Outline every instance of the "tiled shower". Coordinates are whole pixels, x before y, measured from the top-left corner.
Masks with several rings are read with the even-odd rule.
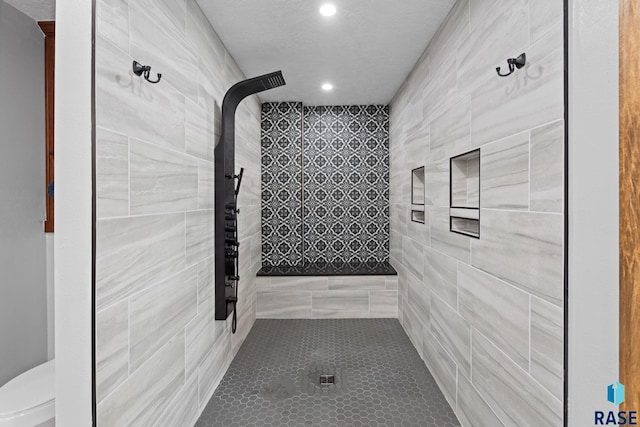
[[[195,425],[239,352],[256,345],[249,332],[268,331],[267,322],[285,322],[282,331],[296,331],[294,326],[350,318],[398,323],[435,384],[462,426],[563,425],[563,349],[563,150],[564,144],[563,17],[562,2],[523,0],[494,1],[458,0],[425,51],[389,105],[313,106],[294,100],[264,103],[255,95],[242,102],[236,117],[236,168],[245,170],[238,202],[239,262],[238,330],[233,335],[230,321],[214,321],[214,148],[220,135],[220,110],[226,89],[246,78],[194,0],[170,2],[159,0],[96,0],[96,148],[97,178],[96,341],[97,417],[100,426],[145,425]],[[454,233],[459,206],[452,204],[452,158],[477,150],[476,167],[464,166],[466,208],[477,211],[476,232]],[[362,270],[258,275],[261,269],[317,264],[374,265],[368,274]],[[153,85],[130,74],[133,59],[162,71],[162,83]],[[506,78],[497,77],[495,66],[526,51],[528,65]],[[419,171],[424,186],[413,185],[414,171]]]

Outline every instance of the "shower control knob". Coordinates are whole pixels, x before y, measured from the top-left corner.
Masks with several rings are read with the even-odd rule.
[[[234,281],[238,281],[240,280],[240,276],[229,276],[229,280]]]
[[[236,208],[236,204],[234,203],[227,203],[225,206],[225,210],[228,212],[240,213],[240,209]]]

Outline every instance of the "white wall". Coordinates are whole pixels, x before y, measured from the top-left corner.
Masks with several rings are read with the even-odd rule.
[[[55,272],[54,263],[54,254],[55,250],[54,243],[54,233],[45,233],[46,255],[46,275],[47,321],[47,359],[50,360],[55,357],[55,297],[54,276]]]
[[[44,36],[35,21],[4,2],[0,0],[0,193],[2,200],[0,208],[0,386],[19,374],[47,360],[47,348],[45,252],[45,235],[43,229],[45,213],[45,187],[44,50]]]
[[[618,259],[618,0],[570,0],[569,63],[569,389],[569,426],[578,427],[593,425],[594,411],[612,409],[606,399],[606,386],[618,379],[619,264]]]
[[[91,249],[92,239],[91,224],[92,204],[91,149],[92,131],[91,114],[92,2],[83,0],[59,0],[57,4],[56,21],[56,82],[55,86],[56,196],[55,280],[56,286],[55,304],[56,378],[56,425],[71,427],[91,425]]]

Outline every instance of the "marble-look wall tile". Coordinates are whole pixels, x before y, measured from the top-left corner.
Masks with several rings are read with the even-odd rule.
[[[215,321],[214,316],[215,312],[212,308],[208,311],[201,311],[186,325],[185,332],[185,353],[186,357],[185,368],[187,377],[194,375],[202,364],[209,351],[216,345],[218,340],[227,332],[226,323],[224,322]]]
[[[172,214],[99,220],[97,224],[96,244],[97,248],[96,273],[96,305],[99,310],[184,269],[185,265],[185,223],[184,214]]]
[[[424,222],[419,222],[411,220],[407,221],[407,231],[409,236],[413,236],[411,237],[420,244],[425,245],[429,243],[430,239],[430,213],[428,207],[424,212]]]
[[[397,318],[398,312],[398,290],[388,290],[382,291],[374,290],[369,293],[369,297],[370,311],[369,316],[372,318]]]
[[[564,174],[564,132],[563,119],[556,122],[531,130],[531,196],[530,207],[532,211],[563,212]]]
[[[97,410],[98,424],[102,426],[152,425],[162,416],[162,411],[177,394],[183,386],[185,381],[184,370],[184,347],[185,341],[184,334],[182,331],[163,346],[151,359],[132,374],[118,389],[118,393],[112,393],[99,404]]]
[[[450,162],[450,182],[451,206],[458,207],[478,207],[472,205],[471,202],[468,198],[468,179],[470,175],[469,168],[469,161],[462,159],[457,159]]]
[[[202,410],[211,397],[227,369],[230,362],[231,354],[231,337],[228,333],[221,336],[207,354],[204,360],[198,369],[199,395],[200,407]]]
[[[186,263],[188,267],[214,254],[214,213],[211,209],[204,211],[195,211],[186,213]]]
[[[98,188],[97,198],[108,208],[100,209],[97,236],[97,288],[96,303],[101,314],[125,306],[117,321],[125,335],[113,333],[115,326],[105,320],[97,325],[96,335],[104,337],[103,388],[98,414],[100,425],[192,425],[218,384],[230,361],[251,328],[256,316],[256,287],[253,277],[258,269],[260,243],[259,222],[254,220],[260,211],[260,102],[255,96],[246,99],[238,109],[236,117],[236,165],[248,168],[239,202],[244,214],[239,218],[242,246],[239,326],[232,340],[229,322],[214,321],[213,255],[207,231],[211,227],[204,211],[214,209],[214,174],[213,149],[220,134],[220,105],[225,91],[236,82],[245,78],[194,0],[96,0],[96,125],[98,129],[123,135],[116,151],[103,150],[101,176],[104,185]],[[133,59],[153,66],[152,72],[163,72],[162,83],[152,86],[130,71]],[[173,294],[157,294],[165,281],[184,274],[191,274]],[[142,316],[163,311],[165,316],[154,323]],[[172,358],[164,353],[169,346],[176,357],[175,366],[181,370],[177,379]],[[129,318],[129,308],[136,302],[141,310]],[[188,292],[189,315],[180,312]],[[146,347],[142,344],[145,339],[153,341]]]
[[[214,209],[214,190],[215,186],[214,169],[214,163],[206,161],[199,160],[197,173],[198,175],[198,209]]]
[[[129,362],[128,346],[129,342],[128,301],[123,301],[96,313],[96,394],[97,402],[100,402],[128,377]]]
[[[451,357],[429,330],[425,330],[423,346],[423,355],[426,363],[444,395],[452,408],[456,408],[456,389],[457,365]]]
[[[499,78],[495,74],[495,70],[490,65],[486,71],[493,76],[473,94],[471,111],[472,121],[472,144],[477,145],[492,141],[563,117],[564,104],[563,97],[563,58],[562,25],[557,25],[549,34],[527,49],[527,65],[508,80]],[[517,55],[520,49],[510,54]]]
[[[185,143],[185,103],[184,96],[170,85],[150,85],[142,78],[134,75],[131,68],[133,58],[113,45],[110,41],[98,36],[96,40],[96,74],[95,78],[96,92],[96,115],[99,126],[119,132],[128,136],[150,141],[157,145],[183,151]]]
[[[98,127],[96,133],[96,206],[98,218],[121,216],[129,215],[129,146],[127,137]]]
[[[467,205],[471,207],[479,207],[480,203],[480,162],[478,158],[472,158],[467,160],[467,177],[466,181],[467,187],[466,189],[467,193]]]
[[[96,34],[102,38],[108,40],[121,50],[127,51],[129,46],[129,0],[104,0],[96,5],[96,20],[99,22],[108,22],[110,25],[98,25],[96,28]]]
[[[198,378],[196,374],[190,379],[188,379],[186,383],[170,404],[166,408],[156,424],[156,427],[173,427],[181,425],[190,426],[195,424],[200,414],[198,396]]]
[[[456,74],[457,64],[457,57],[454,51],[449,56],[445,58],[442,64],[432,69],[432,79],[424,86],[422,97],[424,103],[423,110],[425,115],[425,119],[432,119],[454,105],[460,98],[457,94],[457,78]],[[431,157],[429,161],[435,161]]]
[[[386,286],[386,276],[328,276],[328,290],[385,290]]]
[[[490,339],[503,351],[524,369],[528,369],[529,359],[529,295],[491,276],[464,264],[460,264],[458,274],[459,298],[459,312],[471,325]]]
[[[214,161],[214,125],[215,119],[213,116],[215,110],[211,112],[206,111],[194,102],[186,99],[185,126],[185,134],[186,152],[193,155],[210,161]]]
[[[431,297],[430,333],[433,335],[452,357],[461,371],[467,375],[471,376],[471,328],[468,322],[463,318],[454,310],[437,297]]]
[[[562,417],[563,411],[563,403],[536,382],[531,380],[527,373],[523,371],[479,333],[474,330],[472,335],[473,367],[473,374],[472,383],[481,393],[493,410],[506,425],[512,425],[538,427],[542,425],[552,427],[559,427],[563,425]]]
[[[408,237],[403,237],[402,245],[404,257],[404,264],[410,272],[420,280],[422,280],[424,267],[424,258],[422,252],[423,246],[424,245]]]
[[[299,291],[328,290],[329,277],[314,276],[312,277],[274,277],[268,278],[270,282],[269,285],[269,289],[274,290],[297,290]],[[340,281],[336,279],[335,283],[339,285]]]
[[[530,38],[532,43],[540,39],[563,19],[563,3],[553,0],[529,0],[530,26]]]
[[[425,332],[428,331],[428,327],[422,323],[412,307],[405,303],[402,315],[402,326],[420,355],[424,358],[424,349],[423,345],[425,338]],[[404,298],[406,301],[406,296]]]
[[[312,294],[312,313],[314,317],[331,318],[348,318],[369,317],[369,293],[365,291],[340,290],[342,291],[314,291]]]
[[[199,313],[204,310],[206,312],[212,312],[214,305],[214,257],[212,256],[202,261],[197,265],[198,283],[198,311]]]
[[[528,6],[529,0],[505,0],[488,2],[487,0],[470,0],[472,13],[472,29],[468,37],[461,45],[458,51],[458,57],[460,61],[458,72],[458,88],[463,93],[470,93],[487,81],[492,80],[502,80],[496,74],[495,67],[500,66],[506,66],[506,58],[519,55],[529,45],[529,15]]]
[[[163,345],[167,340],[185,327],[189,321],[195,317],[197,310],[197,269],[193,267],[174,276],[146,291],[131,297],[130,302],[129,350],[130,368],[133,372],[140,366]]]
[[[411,307],[423,326],[427,328],[430,322],[431,308],[431,291],[425,282],[417,278],[410,272],[407,273],[407,304]]]
[[[431,133],[430,156],[431,162],[435,162],[444,160],[455,155],[463,153],[470,148],[470,134],[471,106],[469,97],[465,97],[455,105],[431,122]]]
[[[463,427],[503,427],[504,425],[478,392],[465,375],[459,373],[457,385],[457,407],[456,414]]]
[[[561,3],[548,0],[458,0],[394,98],[390,107],[390,258],[398,273],[398,318],[438,382],[464,426],[507,426],[534,423],[527,400],[535,401],[545,388],[557,397],[563,357],[559,352],[558,331],[550,325],[562,314],[563,278],[563,127],[563,40]],[[460,203],[482,207],[479,240],[450,232],[450,173],[449,157],[480,148],[482,160],[460,166],[459,171],[467,175],[480,166],[479,179],[464,179],[459,187]],[[484,389],[470,383],[479,379],[474,352],[464,358],[467,331],[484,337],[515,369],[521,401],[501,399],[503,377],[512,375],[510,370],[483,375]],[[425,161],[425,206],[429,212],[429,233],[425,234],[410,221],[410,168],[421,160]],[[505,80],[496,76],[495,68],[523,52],[527,53],[527,65]],[[411,267],[418,255],[425,256],[421,279]],[[431,306],[423,308],[419,291],[427,289]],[[542,414],[537,425],[555,425],[555,419]],[[416,143],[428,127],[429,145]],[[510,406],[501,412],[492,407],[496,401]],[[416,115],[421,109],[424,118],[421,124]],[[533,315],[534,303],[540,313]]]
[[[482,181],[481,185],[482,203],[482,208],[515,209],[528,209],[529,205],[529,132],[524,132],[483,146],[481,150],[481,171]]]
[[[157,18],[161,9],[158,0],[133,1],[130,6],[130,45],[131,55],[144,64],[153,64],[153,69],[163,73],[162,79],[177,89],[188,98],[194,101],[198,100],[198,83],[196,78],[198,68],[198,56],[186,42],[183,29],[181,34],[177,31],[171,31],[172,25],[162,25],[170,20],[177,21],[175,14],[171,11],[167,11],[170,18],[166,20]],[[186,16],[186,9],[178,19],[184,20]],[[179,0],[174,2],[166,2],[173,4],[185,3],[184,0]],[[149,3],[145,8],[145,2]],[[184,26],[184,21],[180,25]]]
[[[257,318],[311,318],[312,302],[311,292],[307,291],[267,291],[259,290],[257,293]]]
[[[186,38],[188,42],[198,54],[208,68],[213,70],[215,74],[219,74],[224,66],[226,51],[224,46],[200,8],[196,0],[187,0],[186,28]],[[212,77],[209,81],[222,83],[221,79]]]
[[[455,51],[465,39],[469,33],[469,0],[456,1],[451,10],[431,41],[428,51],[428,57],[435,68],[444,61],[449,52]]]
[[[563,365],[564,343],[564,320],[562,308],[549,303],[535,297],[531,297],[531,375],[559,399],[563,399],[564,370]]]
[[[457,309],[458,290],[457,289],[457,260],[425,246],[424,279],[426,284],[432,291],[436,295],[443,301],[453,308]]]
[[[133,139],[130,144],[130,210],[132,215],[182,211],[197,209],[198,201],[198,175],[197,160],[190,156],[185,155]]]
[[[561,306],[563,295],[563,215],[507,211],[487,210],[483,209],[481,215],[481,239],[472,241],[472,265],[514,284],[524,290]]]
[[[429,163],[425,168],[425,205],[440,207],[449,206],[449,158],[441,161]]]
[[[470,258],[471,238],[458,234],[450,232],[449,219],[449,208],[431,208],[431,247],[444,254],[448,255],[466,263],[470,263]]]

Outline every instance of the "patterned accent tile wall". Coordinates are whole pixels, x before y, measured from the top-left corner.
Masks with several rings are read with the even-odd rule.
[[[262,263],[267,266],[282,265],[300,265],[302,261],[302,204],[301,191],[303,111],[302,103],[291,102],[267,103],[262,104],[262,213]]]
[[[323,262],[386,262],[389,258],[389,106],[356,106],[304,107],[299,103],[264,103],[262,114],[262,210],[263,265],[268,266]]]
[[[303,191],[304,259],[305,263],[324,262],[383,262],[389,260],[389,106],[370,105],[366,106],[321,106],[304,108],[304,151]]]
[[[561,426],[563,422],[563,98],[563,7],[558,0],[458,0],[391,104],[391,240],[391,262],[399,274],[399,316],[403,326],[433,374],[464,426]],[[477,148],[481,148],[480,240],[449,232],[449,157]],[[425,165],[425,225],[409,221],[411,169]],[[496,76],[495,66],[504,65],[507,57],[523,52],[527,53],[527,65],[506,79]]]
[[[245,167],[243,191],[239,194],[241,252],[237,334],[231,335],[230,321],[215,321],[213,272],[214,147],[220,133],[220,106],[226,89],[245,78],[194,0],[163,1],[97,0],[96,5],[96,187],[97,209],[96,240],[96,360],[97,422],[101,427],[139,425],[188,426],[194,423],[251,328],[256,316],[255,275],[259,267],[260,231],[255,217],[260,213],[260,104],[257,96],[245,100],[236,113],[236,168]],[[132,59],[151,64],[164,75],[160,84],[149,84],[131,72]]]

